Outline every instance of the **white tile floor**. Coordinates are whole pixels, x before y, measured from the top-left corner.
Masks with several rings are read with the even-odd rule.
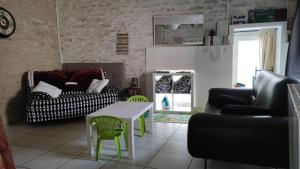
[[[13,152],[15,164],[17,165],[17,169],[98,169],[189,169],[203,169],[203,160],[194,158],[190,156],[187,150],[186,140],[187,128],[187,124],[165,123],[155,123],[154,134],[147,134],[142,138],[138,136],[138,130],[135,138],[136,144],[136,160],[129,160],[127,157],[127,151],[122,151],[122,159],[117,162],[114,143],[109,141],[104,143],[103,150],[100,155],[100,160],[96,161],[87,154],[85,128],[85,121],[73,121],[44,125],[34,125],[22,124],[6,126],[7,135]],[[270,169],[264,167],[238,164],[218,161],[208,160],[208,169]],[[124,140],[122,140],[122,145],[124,150]]]

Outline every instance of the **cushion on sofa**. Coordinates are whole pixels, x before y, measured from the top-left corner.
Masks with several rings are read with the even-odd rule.
[[[223,106],[220,113],[224,115],[239,115],[256,116],[270,116],[271,114],[271,112],[270,111],[266,109],[253,106],[243,105],[233,105],[230,104]]]
[[[86,91],[93,79],[97,79],[102,80],[102,73],[100,69],[99,68],[95,68],[93,69],[80,69],[69,72],[67,74],[69,77],[69,81],[76,82],[78,83],[78,90],[82,91]]]
[[[43,92],[48,94],[52,97],[55,98],[59,97],[60,93],[61,95],[62,90],[54,86],[43,81],[40,81],[37,86],[34,87],[33,92]]]
[[[61,89],[64,89],[65,87],[65,83],[68,79],[69,78],[65,75],[64,71],[60,70],[55,70],[51,71],[35,71],[34,74],[34,86],[35,86],[41,81],[43,81],[47,83],[55,86]]]
[[[247,101],[244,98],[236,96],[228,95],[222,95],[222,94],[216,97],[216,103],[217,107],[221,107],[220,108],[224,106],[225,105],[231,104],[232,105],[247,105]]]
[[[107,79],[100,80],[96,79],[93,79],[88,88],[86,92],[87,93],[100,93],[105,86],[109,83],[109,80]]]

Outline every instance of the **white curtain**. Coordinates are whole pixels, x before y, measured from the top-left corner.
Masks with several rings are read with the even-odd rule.
[[[276,29],[264,29],[259,31],[260,43],[260,68],[264,70],[267,70],[274,71],[275,67],[275,63],[276,47]]]

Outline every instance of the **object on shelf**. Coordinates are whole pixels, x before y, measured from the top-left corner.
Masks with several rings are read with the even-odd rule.
[[[133,87],[129,87],[131,88],[127,88],[128,97],[136,95],[141,95],[142,91],[141,93],[141,88]]]
[[[191,91],[191,77],[189,76],[183,76],[176,82],[174,82],[173,91],[175,93],[190,93]]]
[[[281,8],[277,9],[273,8],[262,8],[264,9],[259,9],[249,10],[248,15],[248,22],[251,23],[269,22],[282,21],[286,21],[287,19],[287,9],[285,8]]]
[[[172,77],[170,76],[163,76],[156,82],[155,87],[155,92],[158,93],[171,93],[172,85]]]
[[[245,86],[245,84],[241,83],[238,83],[234,84],[234,87],[237,88],[244,88]]]
[[[138,88],[139,86],[138,82],[138,78],[134,77],[135,78],[132,78],[130,85],[131,88]]]
[[[231,20],[232,22],[232,24],[245,24],[247,22],[246,17],[245,15],[239,15],[237,16],[232,16]]]
[[[169,101],[167,97],[168,96],[164,96],[164,98],[162,100],[162,106],[164,110],[168,110],[170,107]]]

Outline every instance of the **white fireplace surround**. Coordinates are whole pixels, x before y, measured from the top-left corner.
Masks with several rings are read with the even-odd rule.
[[[232,65],[233,49],[231,45],[226,46],[185,46],[163,47],[150,47],[146,49],[146,93],[148,97],[152,99],[152,73],[156,70],[195,70],[195,93],[194,97],[195,103],[194,107],[202,107],[206,104],[208,95],[208,89],[215,87],[232,87]]]

